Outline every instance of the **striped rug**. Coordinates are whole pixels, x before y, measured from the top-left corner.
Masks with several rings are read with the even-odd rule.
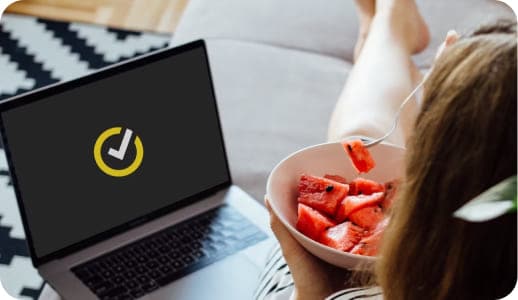
[[[125,31],[87,24],[52,21],[25,16],[7,14],[3,16],[0,25],[0,100],[50,84],[79,77],[100,68],[167,46],[170,36],[151,33]],[[25,238],[5,158],[4,151],[0,148],[0,280],[10,294],[22,299],[37,299],[44,282],[32,266],[25,243]]]

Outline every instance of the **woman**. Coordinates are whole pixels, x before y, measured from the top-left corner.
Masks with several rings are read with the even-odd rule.
[[[516,280],[516,215],[507,215],[486,223],[468,223],[452,217],[454,211],[471,199],[502,180],[516,174],[517,155],[516,24],[501,23],[496,25],[482,28],[469,37],[460,38],[454,33],[449,33],[425,86],[420,109],[416,105],[405,108],[399,131],[391,136],[391,142],[407,145],[405,176],[388,227],[385,232],[377,263],[367,283],[351,280],[346,271],[330,266],[306,252],[294,239],[271,210],[271,226],[278,240],[287,265],[280,259],[272,261],[257,292],[258,298],[280,299],[289,294],[295,299],[379,299],[397,300],[414,299],[493,299],[505,296],[514,287]],[[330,122],[329,140],[341,140],[350,136],[379,137],[386,132],[400,103],[422,78],[410,57],[426,48],[429,38],[428,30],[413,0],[356,0],[361,22],[361,37],[356,49],[356,62]]]

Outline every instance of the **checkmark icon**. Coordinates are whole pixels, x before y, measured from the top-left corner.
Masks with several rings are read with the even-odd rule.
[[[109,149],[108,154],[111,156],[116,158],[120,160],[123,160],[127,151],[127,149],[133,133],[131,129],[125,129],[125,132],[120,146],[118,150],[111,148]]]
[[[124,177],[132,174],[139,168],[142,163],[144,155],[144,150],[142,142],[139,136],[130,129],[125,129],[124,132],[121,143],[118,149],[110,148],[107,154],[119,160],[129,160],[126,156],[128,148],[134,145],[135,149],[135,156],[132,162],[125,162],[130,164],[124,168],[114,168],[106,163],[102,157],[107,155],[102,153],[104,143],[111,137],[120,136],[123,134],[123,127],[112,127],[103,131],[97,138],[94,144],[93,152],[94,160],[98,168],[107,175],[115,177]],[[133,141],[133,143],[129,142]]]

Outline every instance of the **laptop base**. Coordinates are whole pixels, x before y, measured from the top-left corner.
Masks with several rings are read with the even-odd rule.
[[[268,250],[274,243],[268,222],[269,218],[266,209],[237,186],[231,186],[230,188],[217,193],[207,199],[181,209],[151,222],[142,225],[82,251],[58,260],[47,263],[39,268],[40,274],[64,299],[90,300],[99,299],[69,270],[73,267],[133,242],[223,204],[231,206],[270,237],[266,240],[255,244],[224,259],[179,279],[139,299],[204,299],[203,295],[210,295],[210,299],[247,299],[251,298],[258,281]]]

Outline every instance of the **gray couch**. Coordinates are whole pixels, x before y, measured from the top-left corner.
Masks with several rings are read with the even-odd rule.
[[[352,66],[353,51],[357,34],[357,18],[352,0],[256,0],[191,0],[172,40],[172,44],[177,45],[202,38],[207,40],[209,54],[233,178],[235,182],[261,201],[265,192],[265,185],[268,174],[278,161],[292,152],[308,145],[325,142],[328,122],[332,110]],[[501,18],[516,18],[505,4],[492,0],[421,0],[418,4],[431,29],[432,41],[429,49],[415,58],[421,68],[428,67],[448,30],[455,29],[462,33],[488,22]]]

